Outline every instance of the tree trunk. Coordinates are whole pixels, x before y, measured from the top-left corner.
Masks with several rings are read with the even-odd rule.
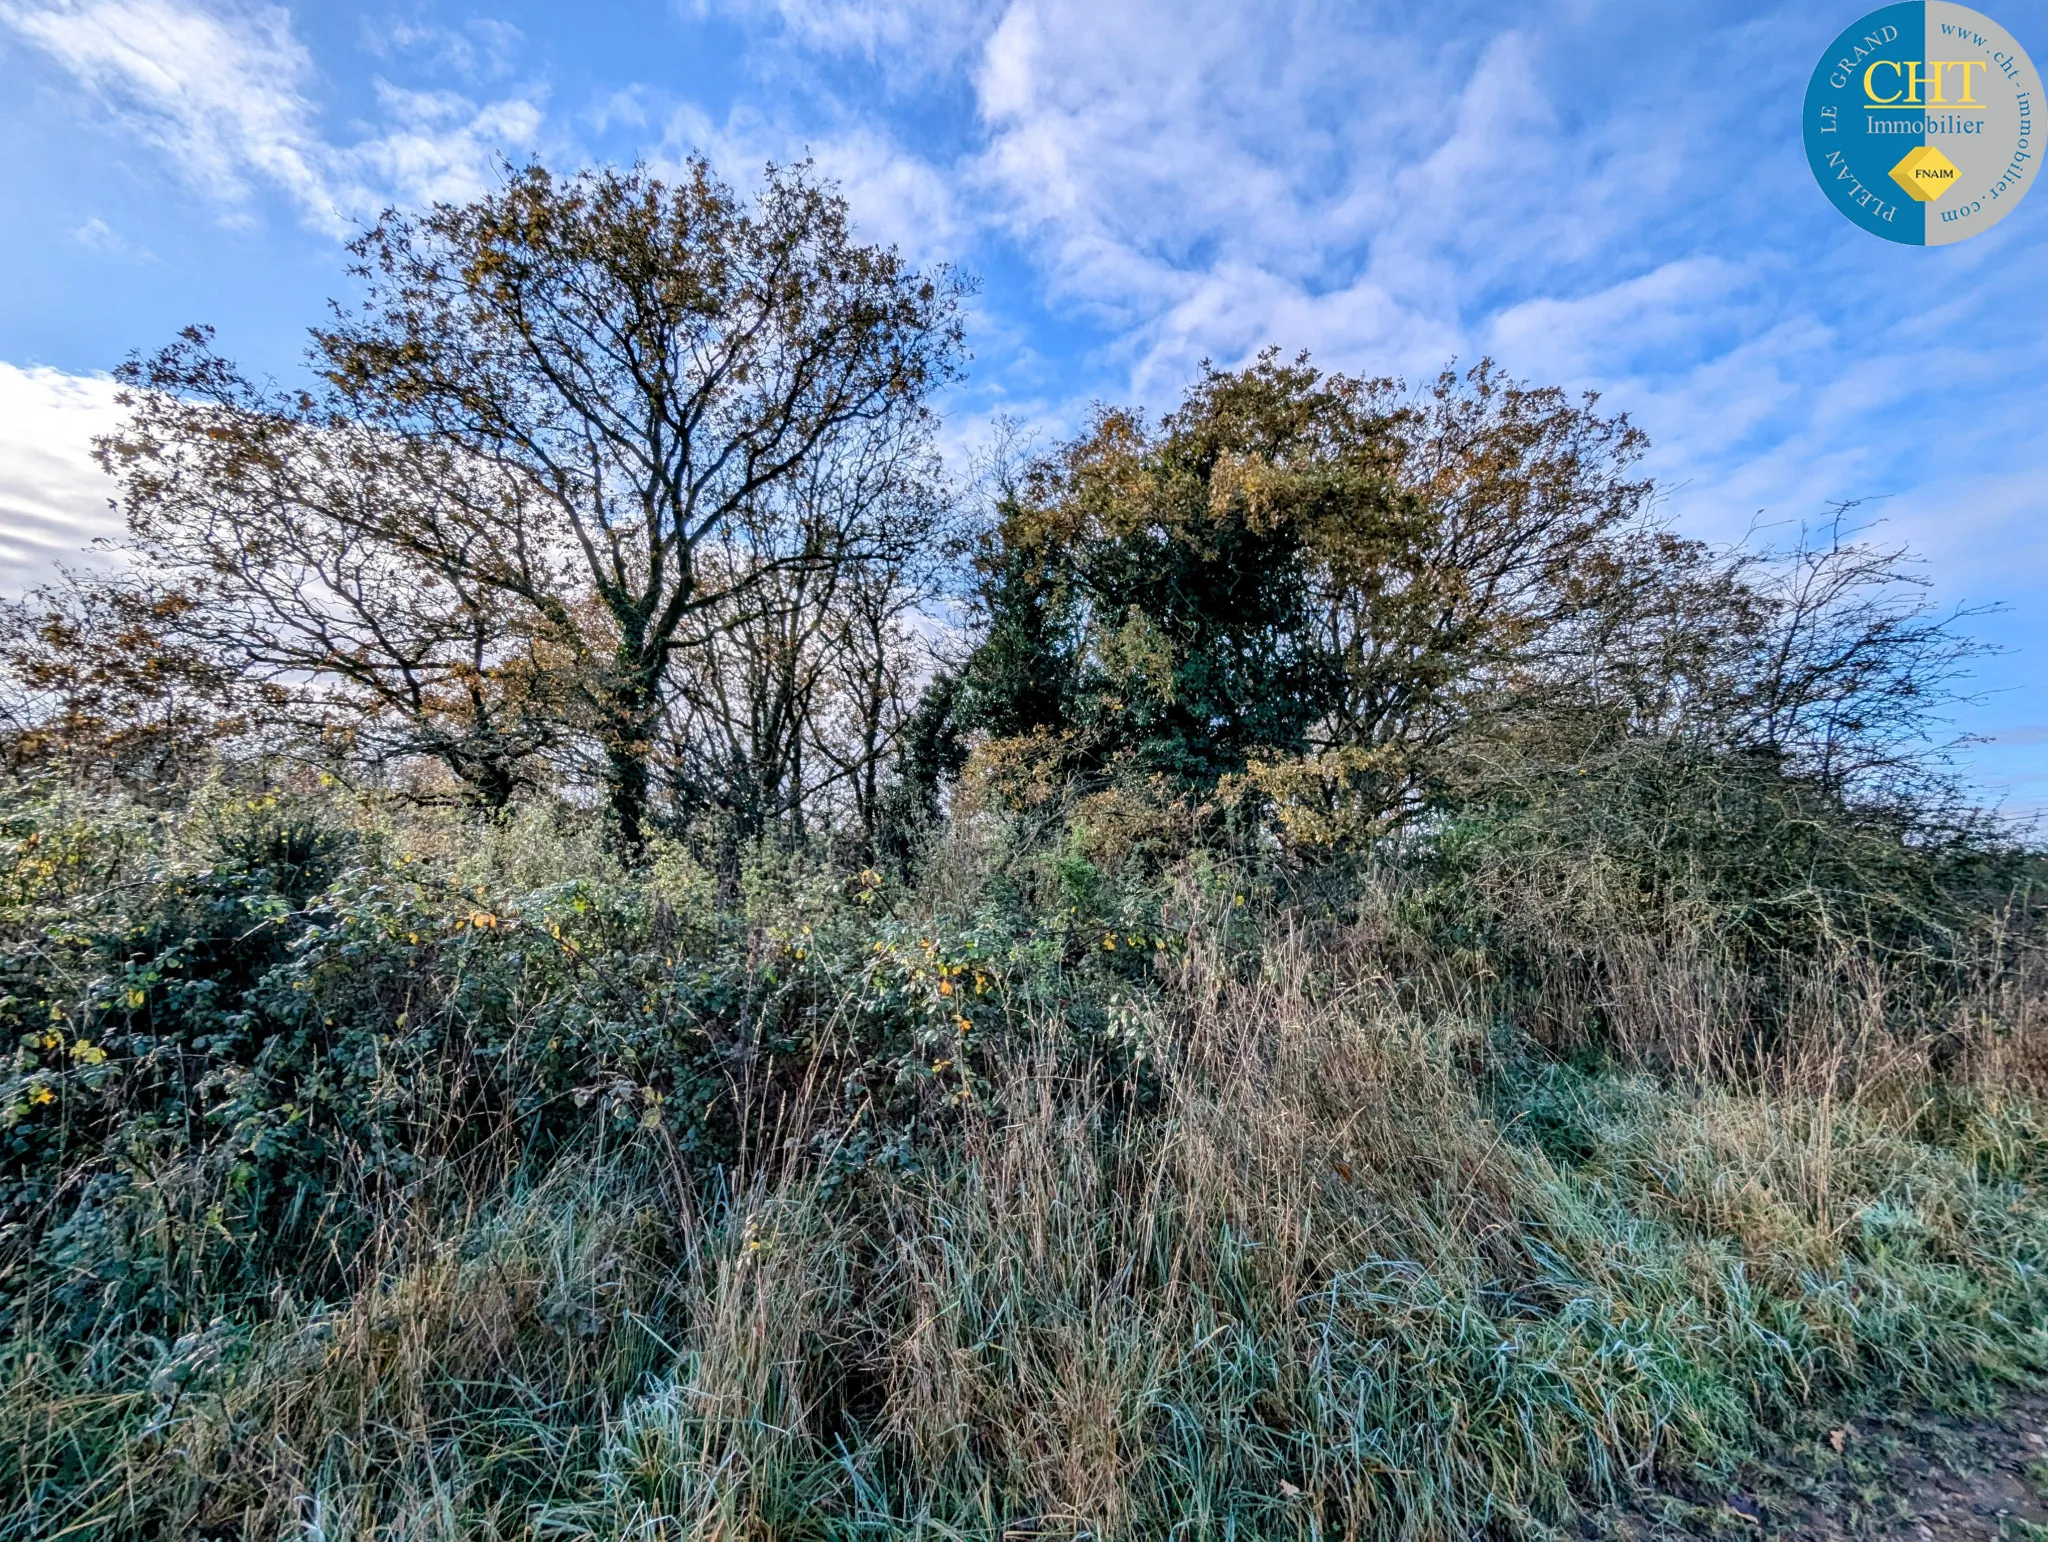
[[[647,857],[647,820],[649,797],[649,771],[644,747],[629,743],[615,742],[607,747],[606,789],[612,840],[616,851],[631,866],[641,865]]]
[[[450,757],[448,763],[469,788],[468,800],[473,807],[486,815],[495,816],[502,814],[509,805],[518,782],[509,757],[479,758]]]
[[[647,857],[651,777],[649,762],[658,729],[654,670],[639,664],[632,667],[630,675],[613,690],[607,703],[606,766],[605,786],[614,850],[631,866],[643,865]]]

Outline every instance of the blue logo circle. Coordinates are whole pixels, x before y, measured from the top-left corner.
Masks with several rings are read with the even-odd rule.
[[[2015,207],[2031,185],[2041,151],[2042,80],[2025,51],[2009,33],[1981,13],[1949,0],[1913,0],[1872,11],[1840,34],[1817,64],[1807,90],[1803,115],[1803,139],[1815,177],[1835,207],[1853,223],[1890,241],[1918,245],[1948,245],[1987,231]]]

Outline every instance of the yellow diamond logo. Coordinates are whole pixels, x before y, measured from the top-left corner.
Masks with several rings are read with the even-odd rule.
[[[1955,184],[1959,174],[1953,163],[1935,146],[1923,145],[1910,150],[1890,171],[1890,176],[1912,197],[1921,202],[1931,202],[1941,197]]]

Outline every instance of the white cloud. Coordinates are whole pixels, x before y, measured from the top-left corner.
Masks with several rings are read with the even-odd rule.
[[[164,154],[181,178],[223,207],[230,219],[245,219],[258,184],[284,192],[310,226],[337,236],[392,197],[464,196],[487,181],[492,154],[532,146],[540,129],[540,107],[528,96],[518,96],[479,107],[460,96],[382,90],[389,124],[353,146],[335,146],[321,133],[312,59],[293,32],[290,13],[278,6],[203,5],[194,0],[0,0],[0,21],[37,45],[69,72],[91,99]]]
[[[439,201],[460,201],[474,196],[490,184],[494,157],[537,143],[543,126],[542,109],[530,99],[514,98],[479,107],[451,92],[405,91],[380,81],[377,92],[390,125],[383,134],[359,144],[336,160],[362,181],[351,197],[358,208],[367,208],[372,198],[414,206]]]
[[[371,51],[381,56],[411,55],[424,58],[472,82],[499,79],[511,75],[525,35],[510,23],[484,18],[471,18],[459,28],[403,22],[395,22],[381,29],[366,26],[363,38]]]
[[[999,6],[967,0],[696,0],[692,8],[700,15],[720,13],[748,22],[773,24],[785,37],[804,48],[828,54],[858,56],[880,68],[892,85],[908,85],[958,64],[976,48],[999,14]]]
[[[317,223],[338,223],[342,217],[319,166],[324,148],[313,130],[311,105],[302,93],[312,74],[310,57],[293,35],[289,13],[276,6],[219,14],[173,0],[22,0],[0,7],[0,18],[62,63],[83,87],[169,156],[182,176],[226,206],[247,202],[252,174],[287,191]]]
[[[1514,33],[1480,50],[1466,33],[1446,44],[1348,10],[1263,11],[1230,3],[1097,5],[1077,0],[1016,0],[986,43],[973,78],[986,141],[969,169],[987,217],[1033,252],[1055,304],[1074,306],[1120,337],[1112,351],[1138,396],[1159,401],[1206,355],[1234,363],[1269,342],[1312,345],[1332,363],[1401,371],[1428,371],[1465,343],[1460,295],[1444,278],[1444,241],[1484,241],[1445,210],[1442,188],[1485,174],[1515,192],[1520,180],[1487,160],[1486,146],[1548,114]]]
[[[974,78],[987,140],[971,169],[990,218],[1034,251],[1055,304],[1075,305],[1121,336],[1117,352],[1138,395],[1155,396],[1205,355],[1240,361],[1265,343],[1304,344],[1341,366],[1415,374],[1479,347],[1499,290],[1526,290],[1597,255],[1681,174],[1686,115],[1567,127],[1573,82],[1558,69],[1557,50],[1513,26],[1405,27],[1371,8],[1304,8],[1280,13],[1216,0],[1107,7],[1076,0],[1015,0],[983,50]]]
[[[54,576],[59,564],[93,565],[105,559],[89,549],[92,540],[120,534],[123,522],[109,506],[114,484],[90,458],[93,437],[113,431],[121,421],[113,380],[101,375],[74,376],[49,368],[21,368],[0,361],[0,594],[12,595]]]
[[[114,256],[132,256],[140,260],[150,262],[157,260],[154,253],[147,248],[134,246],[99,216],[93,216],[71,231],[72,240],[86,249]]]
[[[1490,317],[1486,328],[1489,347],[1496,351],[1545,360],[1549,373],[1568,380],[1612,365],[1613,355],[1620,350],[1640,359],[1688,342],[1703,313],[1725,314],[1748,300],[1749,274],[1738,264],[1717,256],[1686,256],[1586,295],[1572,297],[1538,296],[1507,307]]]

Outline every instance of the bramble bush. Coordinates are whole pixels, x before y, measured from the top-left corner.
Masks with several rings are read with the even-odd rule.
[[[1066,999],[1066,974],[1149,976],[1158,927],[1072,914],[1048,937],[994,912],[951,928],[892,915],[880,874],[828,875],[792,862],[756,872],[740,913],[706,918],[704,877],[673,852],[642,879],[607,870],[523,889],[472,881],[445,861],[411,855],[389,830],[357,830],[329,803],[271,793],[212,797],[186,828],[60,797],[18,802],[8,817],[5,1023],[16,1045],[5,1086],[4,1310],[87,1344],[110,1332],[175,1333],[196,1299],[258,1311],[280,1291],[313,1300],[352,1288],[369,1240],[438,1183],[537,1175],[568,1149],[621,1142],[698,1172],[716,1169],[766,1133],[746,1122],[795,1099],[819,1128],[843,1118],[862,1149],[936,1122],[986,1086],[981,1049],[1034,1003]]]

